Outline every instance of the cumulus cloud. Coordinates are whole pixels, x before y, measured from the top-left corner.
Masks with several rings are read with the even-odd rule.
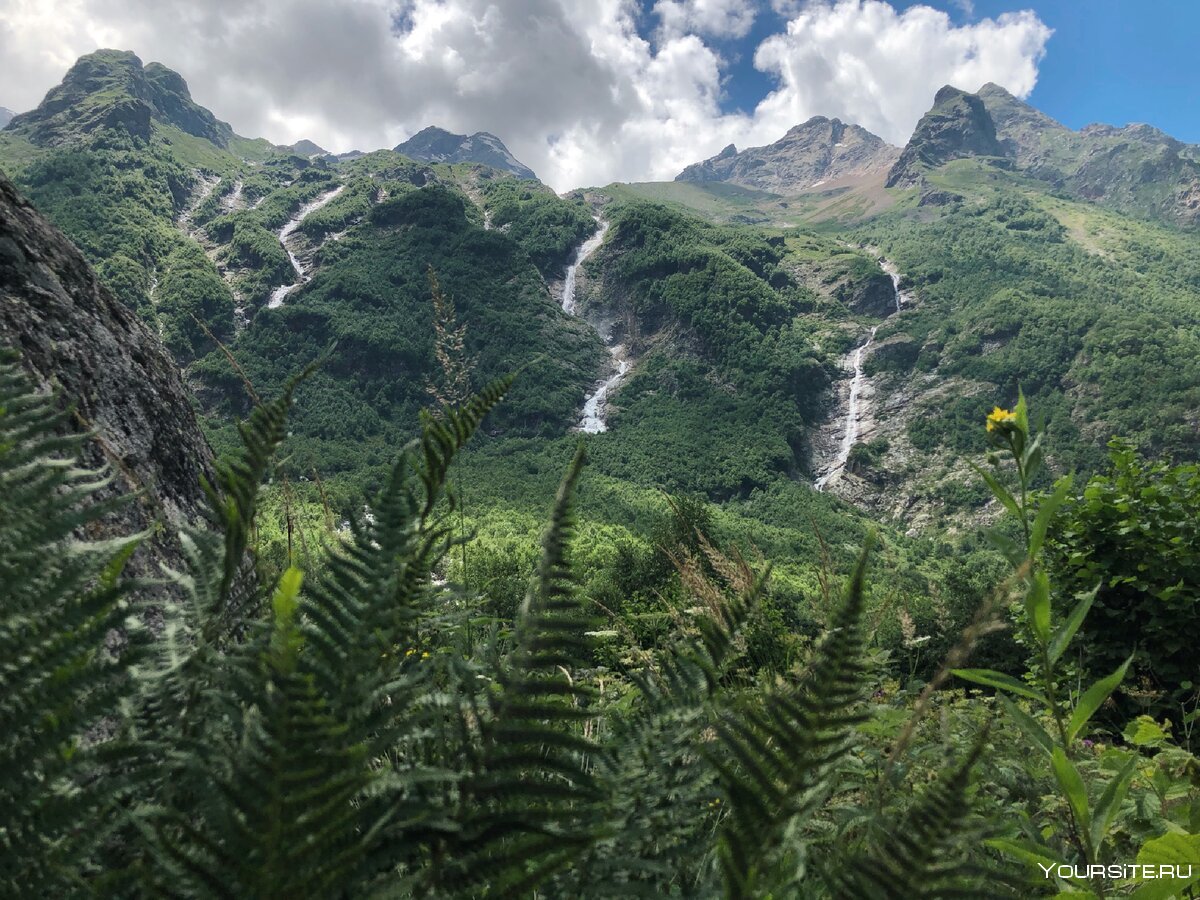
[[[655,5],[654,10],[661,20],[663,32],[670,35],[692,32],[707,36],[741,38],[751,30],[758,11],[757,3],[752,0],[660,0]]]
[[[430,123],[461,132],[491,130],[554,188],[666,178],[732,141],[742,146],[772,142],[795,124],[819,113],[857,122],[895,143],[902,143],[938,88],[946,82],[971,90],[992,80],[1023,96],[1032,89],[1049,31],[1031,11],[955,26],[946,14],[921,5],[899,12],[881,0],[811,0],[788,8],[786,28],[753,47],[755,65],[775,79],[775,87],[750,114],[722,111],[726,60],[713,44],[746,37],[762,4],[748,0],[658,0],[648,20],[637,0],[71,0],[0,0],[0,103],[16,109],[31,108],[79,55],[103,46],[126,48],[176,69],[188,79],[195,98],[243,133],[287,144],[306,137],[332,150],[391,146]]]
[[[1028,96],[1036,82],[1038,65],[1051,32],[1030,10],[956,27],[946,13],[926,6],[914,6],[901,13],[883,0],[842,0],[836,3],[808,3],[787,25],[786,32],[768,37],[756,50],[755,65],[778,78],[779,87],[760,103],[756,111],[757,124],[781,129],[816,110],[839,109],[841,117],[853,121],[894,143],[904,143],[938,87],[948,83],[973,92],[989,81],[999,83],[1018,96]]]

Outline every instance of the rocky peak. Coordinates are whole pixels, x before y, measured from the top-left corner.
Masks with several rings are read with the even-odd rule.
[[[395,151],[416,160],[438,163],[477,163],[508,172],[524,179],[537,180],[535,173],[515,158],[499,138],[487,132],[477,132],[471,135],[456,134],[431,125],[395,147]]]
[[[35,145],[50,146],[66,143],[79,136],[105,129],[122,130],[141,141],[149,140],[154,121],[173,126],[224,147],[233,135],[231,128],[192,100],[186,81],[177,73],[158,63],[145,65],[133,52],[105,49],[80,57],[67,73],[62,82],[50,90],[36,109],[13,117],[9,127],[24,134]]]
[[[303,139],[285,149],[294,154],[309,158],[316,156],[325,156],[329,153],[311,140]]]
[[[4,128],[16,114],[8,108],[0,106],[0,129]]]
[[[983,156],[1009,156],[997,137],[996,126],[980,96],[948,85],[940,89],[935,96],[933,107],[923,116],[906,146],[888,175],[887,186],[909,187],[918,183],[925,171],[955,159]]]
[[[218,146],[226,147],[233,134],[229,125],[219,120],[208,110],[193,101],[187,83],[181,75],[157,62],[152,62],[145,66],[143,73],[151,92],[150,101],[154,109],[155,117],[174,125],[189,134],[207,139]]]
[[[686,168],[675,179],[679,181],[706,182],[721,181],[780,194],[794,194],[840,178],[865,175],[885,171],[894,162],[899,151],[859,126],[818,116],[791,128],[781,139],[772,144],[739,152],[732,143],[714,157]]]
[[[89,533],[92,538],[129,535],[164,523],[139,549],[134,560],[134,574],[160,576],[162,562],[178,568],[182,561],[175,535],[180,524],[199,518],[206,504],[200,477],[212,478],[212,454],[200,430],[176,365],[156,337],[127,307],[101,286],[79,251],[24,200],[0,174],[0,346],[17,350],[22,364],[40,388],[57,390],[63,403],[73,407],[76,430],[94,433],[87,447],[88,464],[110,466],[115,482],[93,497],[97,503],[144,488],[143,496],[119,507],[104,519],[103,534]]]

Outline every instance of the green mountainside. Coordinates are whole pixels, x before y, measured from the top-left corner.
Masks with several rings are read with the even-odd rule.
[[[332,155],[306,140],[285,148],[242,136],[192,100],[182,76],[124,51],[83,56],[39,106],[0,129],[0,809],[0,896],[258,897],[1186,897],[1200,888],[1195,642],[1200,639],[1200,152],[1146,126],[1065,128],[997,87],[941,90],[902,151],[838,120],[812,119],[769,147],[726,151],[666,183],[613,184],[556,195],[490,135],[425,130],[395,149]],[[1188,867],[1146,883],[1110,876],[1106,862]],[[1042,877],[1058,865],[1106,869],[1083,877]]]
[[[1184,221],[1147,204],[1192,170],[1193,150],[1141,129],[1071,132],[992,85],[975,95],[944,88],[883,183],[892,150],[868,135],[874,157],[830,188],[786,195],[713,180],[602,187],[559,197],[509,164],[503,146],[428,129],[397,149],[340,157],[243,138],[192,100],[181,76],[126,52],[100,51],[81,59],[41,105],[0,131],[0,167],[82,248],[112,291],[155,327],[183,370],[211,440],[220,452],[237,445],[233,422],[251,409],[252,390],[270,396],[314,361],[317,370],[299,387],[281,472],[306,515],[348,516],[360,488],[378,485],[446,373],[438,336],[462,328],[461,360],[473,390],[512,370],[520,377],[460,463],[476,486],[477,554],[464,556],[465,577],[508,582],[528,548],[588,399],[612,371],[606,341],[629,368],[607,395],[604,433],[590,438],[594,483],[579,499],[586,520],[602,530],[591,582],[597,592],[634,556],[649,561],[669,510],[660,490],[701,499],[722,531],[773,551],[793,599],[817,589],[816,530],[843,561],[870,518],[885,523],[914,609],[926,603],[933,548],[943,539],[967,547],[977,523],[994,515],[966,462],[982,458],[974,435],[983,412],[1024,390],[1045,420],[1048,456],[1057,470],[1097,471],[1113,434],[1182,460],[1197,457],[1199,273]],[[793,143],[763,148],[797,166],[818,165],[849,126],[820,120],[794,130]],[[1142,171],[1148,183],[1086,198],[1104,154],[1111,172]],[[577,308],[561,308],[567,268],[601,220],[607,229],[598,250],[572,272]],[[852,381],[862,401],[849,454],[839,457]],[[466,141],[496,152],[495,165],[457,161]],[[437,320],[430,274],[452,304],[451,320]],[[814,493],[812,479],[834,472],[828,493]],[[1167,168],[1145,170],[1150,156]]]

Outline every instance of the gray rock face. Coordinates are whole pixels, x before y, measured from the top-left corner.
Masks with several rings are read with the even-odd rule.
[[[5,107],[0,107],[0,129],[4,128],[11,120],[16,115],[13,111]]]
[[[888,170],[899,154],[899,150],[859,126],[823,117],[815,117],[790,129],[784,137],[769,146],[748,149],[739,153],[732,143],[714,157],[685,168],[674,180],[696,182],[726,182],[778,194],[794,194],[843,177],[867,175]]]
[[[937,92],[933,106],[921,119],[908,143],[888,175],[887,187],[908,187],[919,183],[924,172],[955,159],[984,156],[1003,157],[1008,155],[997,137],[995,125],[981,97],[946,85]]]
[[[396,146],[394,151],[416,160],[438,163],[477,163],[508,172],[524,179],[538,180],[533,171],[515,158],[499,138],[487,132],[478,132],[469,136],[456,134],[432,126],[424,129],[406,141]]]
[[[104,519],[102,534],[88,533],[93,538],[127,535],[163,524],[139,549],[131,565],[134,573],[159,576],[162,562],[177,568],[181,561],[176,535],[178,526],[201,517],[205,502],[200,477],[212,478],[212,454],[200,430],[176,366],[158,340],[129,309],[102,287],[78,250],[20,197],[7,179],[0,175],[0,346],[15,349],[37,386],[58,391],[63,402],[75,408],[78,431],[95,431],[85,450],[89,465],[109,464],[116,479],[96,500],[141,489],[146,493]]]

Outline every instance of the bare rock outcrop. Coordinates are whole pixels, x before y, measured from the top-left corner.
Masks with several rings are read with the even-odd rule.
[[[100,501],[119,493],[143,492],[102,521],[101,533],[89,532],[89,537],[102,538],[153,529],[135,556],[131,573],[158,576],[161,564],[180,566],[177,527],[202,515],[205,499],[200,478],[212,478],[212,453],[200,429],[177,367],[156,336],[99,282],[77,248],[20,196],[8,180],[0,173],[0,346],[15,350],[37,386],[57,391],[63,403],[74,408],[74,428],[93,434],[84,451],[90,465],[108,464],[116,476],[112,485],[95,498]]]

